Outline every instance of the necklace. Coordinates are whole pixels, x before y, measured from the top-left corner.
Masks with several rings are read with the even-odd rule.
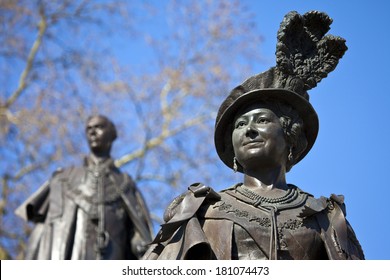
[[[296,189],[297,188],[291,188],[287,190],[286,194],[280,197],[275,198],[271,198],[265,197],[255,193],[241,185],[236,187],[236,191],[247,198],[248,198],[253,201],[254,201],[253,205],[256,206],[263,204],[285,204],[289,203],[293,201],[298,197],[298,193]]]

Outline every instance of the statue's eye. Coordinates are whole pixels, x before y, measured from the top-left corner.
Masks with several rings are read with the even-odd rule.
[[[245,126],[246,124],[246,122],[242,120],[243,121],[238,121],[236,124],[235,128],[239,128]]]
[[[269,122],[269,119],[264,117],[260,117],[259,119],[258,117],[257,123],[259,123],[264,124]]]

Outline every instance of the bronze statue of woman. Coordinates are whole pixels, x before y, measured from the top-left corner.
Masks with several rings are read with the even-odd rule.
[[[215,143],[217,152],[223,162],[234,171],[244,173],[243,182],[217,193],[213,189],[202,184],[191,185],[188,191],[174,200],[167,209],[164,216],[165,222],[143,259],[284,259],[364,259],[364,254],[351,226],[345,218],[346,214],[342,196],[332,195],[328,198],[322,197],[318,199],[296,186],[286,183],[286,174],[291,168],[305,157],[314,144],[318,131],[318,118],[316,112],[310,103],[307,91],[314,87],[335,68],[347,49],[344,39],[327,34],[332,20],[324,13],[314,11],[301,15],[293,11],[286,15],[277,34],[278,39],[276,55],[277,65],[267,71],[249,78],[240,85],[234,88],[220,107],[216,120],[215,133]]]

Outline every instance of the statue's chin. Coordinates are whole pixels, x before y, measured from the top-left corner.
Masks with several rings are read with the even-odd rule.
[[[93,146],[95,145],[90,145],[91,152],[96,155],[99,156],[108,156],[110,152],[110,147],[102,147],[99,145]]]

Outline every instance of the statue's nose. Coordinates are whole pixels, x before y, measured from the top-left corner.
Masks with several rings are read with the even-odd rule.
[[[254,138],[258,136],[259,134],[258,130],[255,128],[254,128],[252,123],[250,123],[246,129],[246,136],[252,138]]]

